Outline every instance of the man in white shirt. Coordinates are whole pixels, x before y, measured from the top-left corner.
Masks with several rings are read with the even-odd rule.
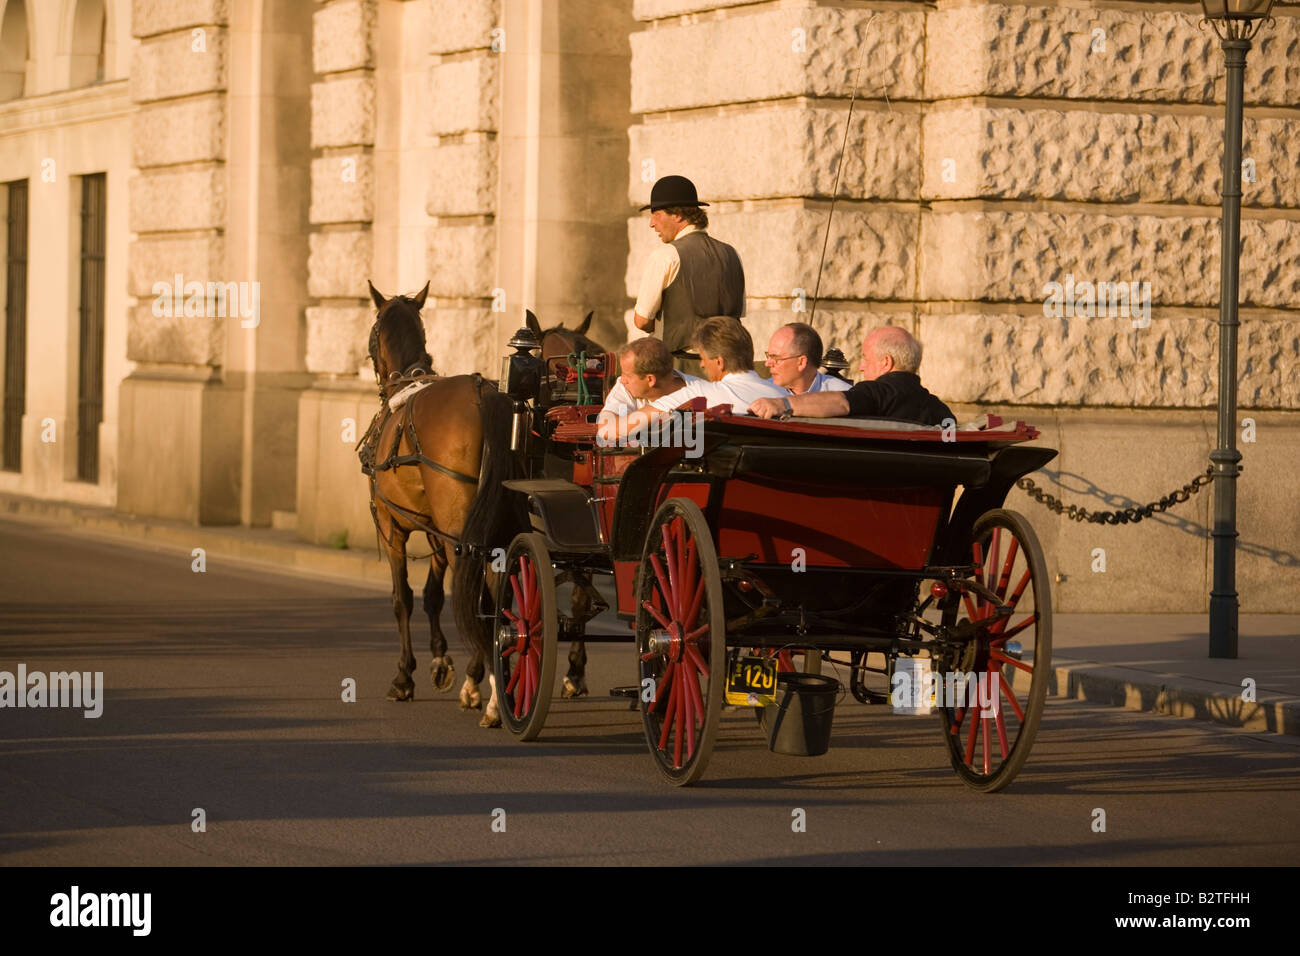
[[[800,394],[824,391],[846,391],[851,387],[848,382],[818,370],[823,354],[823,343],[817,332],[806,323],[789,323],[776,331],[769,341],[765,362],[771,373],[771,381],[786,389],[788,394]]]
[[[619,421],[632,412],[691,383],[701,381],[697,377],[675,370],[673,366],[673,357],[664,344],[656,338],[646,337],[627,344],[618,351],[622,374],[608,395],[598,419],[597,437],[608,442],[617,437]]]
[[[662,338],[684,371],[699,372],[698,362],[682,358],[698,325],[708,316],[725,315],[740,318],[745,312],[744,272],[736,249],[707,235],[708,219],[692,182],[681,176],[665,176],[654,183],[650,204],[642,209],[651,209],[650,226],[664,244],[652,252],[643,269],[633,318],[637,328],[653,334],[658,318],[663,318]]]
[[[643,427],[696,397],[704,397],[709,408],[729,404],[734,414],[745,414],[750,404],[760,398],[781,398],[789,394],[786,390],[759,376],[753,369],[753,343],[751,337],[738,320],[729,316],[716,316],[708,319],[697,328],[692,344],[701,356],[701,364],[708,381],[695,381],[649,404],[626,417],[626,429],[620,437]]]

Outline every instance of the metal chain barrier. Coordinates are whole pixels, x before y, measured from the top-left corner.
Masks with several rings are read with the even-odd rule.
[[[1163,512],[1173,505],[1187,501],[1205,485],[1211,482],[1214,473],[1213,466],[1209,466],[1204,473],[1197,476],[1189,483],[1149,504],[1106,512],[1096,512],[1074,505],[1066,505],[1059,499],[1041,489],[1029,478],[1021,478],[1015,483],[1030,496],[1056,514],[1065,514],[1069,519],[1081,522],[1113,525],[1135,523],[1156,513]],[[1243,469],[1238,464],[1238,473]]]

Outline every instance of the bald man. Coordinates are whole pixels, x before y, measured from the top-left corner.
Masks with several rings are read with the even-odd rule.
[[[887,326],[870,331],[864,340],[860,367],[864,379],[846,391],[804,393],[781,399],[759,398],[748,407],[751,413],[764,418],[796,416],[801,417],[833,417],[854,416],[894,419],[929,425],[941,425],[945,419],[954,417],[949,407],[922,386],[917,372],[921,360],[922,350],[920,343],[904,329]]]

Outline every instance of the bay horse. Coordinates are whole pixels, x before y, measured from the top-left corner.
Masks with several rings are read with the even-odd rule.
[[[483,706],[479,688],[491,648],[490,622],[479,617],[479,604],[485,588],[485,552],[492,547],[507,547],[514,535],[529,528],[519,497],[503,488],[501,482],[521,474],[509,444],[513,412],[511,399],[479,375],[434,376],[420,311],[427,297],[428,285],[415,296],[386,297],[369,284],[378,315],[370,333],[369,352],[379,385],[381,407],[358,446],[363,468],[370,478],[372,517],[392,575],[394,609],[401,643],[397,674],[386,696],[395,702],[413,700],[415,659],[409,630],[414,597],[407,580],[406,540],[414,532],[425,532],[431,546],[430,567],[422,602],[431,622],[431,678],[436,690],[447,691],[454,685],[455,671],[439,621],[447,569],[452,568],[454,618],[472,657],[458,699],[463,710]],[[495,686],[480,725],[489,727],[500,725]]]
[[[506,491],[501,482],[522,474],[521,464],[508,447],[514,408],[511,399],[478,375],[434,376],[420,313],[428,294],[428,283],[416,296],[387,298],[368,284],[378,315],[370,333],[369,352],[379,386],[381,407],[358,446],[363,469],[370,478],[372,514],[381,546],[386,550],[393,582],[393,603],[401,645],[397,674],[386,696],[395,701],[413,700],[415,659],[409,632],[414,599],[406,575],[406,543],[411,532],[424,531],[432,548],[422,603],[431,624],[431,678],[436,690],[447,691],[454,685],[455,671],[440,624],[446,570],[453,569],[453,616],[472,656],[458,700],[463,710],[483,706],[479,688],[493,645],[490,620],[479,616],[480,599],[492,600],[492,578],[485,557],[491,548],[507,549],[514,535],[531,529],[522,497]],[[543,358],[580,352],[596,355],[604,350],[585,335],[592,318],[591,312],[576,331],[559,326],[543,332],[531,310],[526,320],[543,345]],[[585,645],[574,641],[564,685],[564,697],[585,695]],[[574,614],[589,610],[594,591],[589,582],[574,584]],[[497,689],[489,669],[492,692],[480,726],[500,726]],[[437,449],[433,458],[424,449]],[[475,548],[453,547],[459,542]]]

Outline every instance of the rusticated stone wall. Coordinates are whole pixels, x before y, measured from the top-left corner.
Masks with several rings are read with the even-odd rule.
[[[853,80],[860,57],[863,67],[821,286],[818,325],[851,356],[866,329],[883,321],[903,321],[920,334],[928,349],[926,377],[953,401],[1050,405],[1204,407],[1215,402],[1214,337],[1219,275],[1218,209],[1222,142],[1223,57],[1194,4],[1151,4],[1152,11],[943,2],[865,9],[813,3],[801,7],[683,0],[637,0],[635,13],[648,27],[633,36],[633,108],[642,118],[630,131],[630,199],[644,204],[654,172],[689,174],[712,206],[713,234],[736,245],[746,266],[752,329],[760,336],[797,312],[812,295]],[[1242,259],[1242,404],[1254,408],[1293,408],[1300,400],[1300,144],[1300,19],[1284,14],[1262,33],[1247,67],[1245,143],[1255,181],[1246,183]],[[1150,327],[1134,328],[1133,317],[1044,316],[1045,286],[1069,275],[1082,282],[1150,282]],[[634,293],[644,258],[657,242],[642,216],[630,219],[629,295]]]
[[[135,0],[131,31],[140,40],[131,67],[131,94],[138,107],[133,117],[133,160],[140,173],[131,180],[129,227],[137,235],[130,251],[128,293],[137,299],[128,321],[128,358],[135,362],[220,366],[224,353],[224,320],[212,316],[154,316],[155,282],[172,282],[176,273],[202,282],[224,275],[227,202],[227,88],[228,0]]]
[[[751,6],[672,0],[636,0],[633,12],[648,26],[632,36],[632,109],[642,120],[630,130],[630,199],[638,206],[647,202],[653,179],[672,172],[688,175],[709,203],[710,233],[737,246],[745,266],[750,311],[746,320],[761,352],[771,331],[811,304],[854,73],[861,59],[863,82],[855,107],[821,291],[817,323],[834,343],[850,352],[862,329],[888,321],[910,321],[918,278],[921,97],[924,78],[925,6],[892,5],[879,11],[817,4],[793,8],[768,4]],[[644,259],[659,241],[641,215],[629,220],[628,294],[634,295]]]
[[[426,232],[431,296],[425,311],[431,351],[440,372],[454,374],[479,370],[495,375],[499,344],[492,307],[493,289],[497,288],[498,248],[496,221],[498,209],[501,56],[509,39],[522,44],[523,36],[506,38],[501,34],[501,0],[431,0],[429,50],[433,57],[429,73],[431,111],[415,121],[426,123],[437,143],[431,151],[431,175],[424,209],[433,219]]]
[[[372,274],[373,231],[375,195],[374,152],[376,101],[375,77],[376,0],[332,0],[313,13],[312,61],[317,80],[312,84],[311,115],[311,186],[308,294],[319,302],[306,308],[308,371],[334,375],[356,374],[366,363],[367,333],[374,315],[365,284]]]
[[[1200,6],[1153,4],[1151,11],[978,4],[941,6],[930,17],[926,80],[928,107],[922,130],[923,198],[932,204],[922,226],[921,328],[930,351],[927,369],[957,401],[1096,406],[1208,407],[1216,401],[1216,328],[1220,265],[1219,204],[1223,124],[1223,57],[1216,38],[1199,24]],[[1300,163],[1300,59],[1300,19],[1284,9],[1261,31],[1247,63],[1241,271],[1242,334],[1240,403],[1247,409],[1295,408],[1300,401]],[[1135,326],[1130,316],[1048,317],[1042,310],[1045,284],[1067,277],[1095,282],[1150,282],[1150,327]]]
[[[629,201],[645,204],[654,177],[675,172],[691,176],[708,202],[712,234],[737,246],[746,268],[750,328],[759,353],[778,324],[809,316],[855,72],[863,62],[815,319],[825,339],[853,358],[867,329],[888,322],[912,329],[925,345],[922,379],[964,414],[987,410],[1035,422],[1062,456],[1037,477],[1052,493],[1095,510],[1150,500],[1185,482],[1208,462],[1216,398],[1224,71],[1222,51],[1195,3],[1025,4],[939,0],[938,4],[742,3],[725,0],[635,0],[643,30],[632,34],[632,107],[639,120],[630,128]],[[1295,453],[1300,388],[1300,9],[1284,3],[1256,40],[1247,63],[1239,404],[1265,436],[1244,445],[1246,476],[1240,483],[1240,588],[1244,610],[1281,610],[1283,590],[1298,586],[1300,511],[1267,505],[1300,491],[1282,462]],[[1117,530],[1056,520],[1017,490],[1008,503],[1030,515],[1045,542],[1060,610],[1198,610],[1208,591],[1209,491],[1168,518]],[[1052,283],[1136,283],[1150,298],[1122,312],[1090,314],[1051,308]],[[630,216],[626,291],[633,295],[645,258],[658,240],[636,214]],[[1097,546],[1110,550],[1109,574],[1090,569]]]

